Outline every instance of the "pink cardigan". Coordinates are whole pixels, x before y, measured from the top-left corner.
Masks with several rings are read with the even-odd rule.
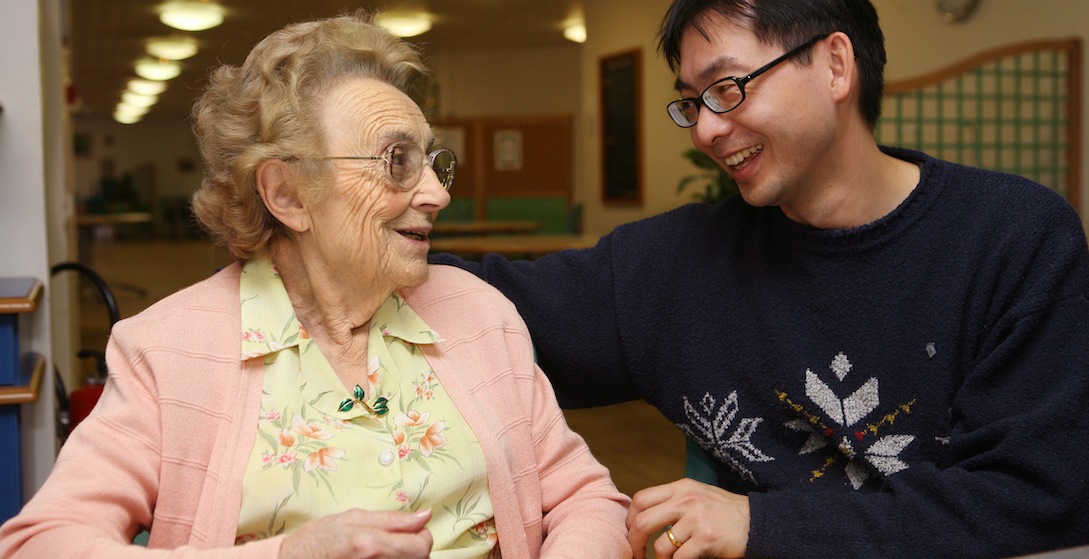
[[[107,351],[110,377],[100,403],[64,446],[48,480],[20,514],[0,527],[0,557],[147,557],[153,550],[127,545],[138,531],[151,527],[149,548],[167,548],[155,557],[277,557],[283,536],[234,547],[244,466],[254,441],[263,379],[261,361],[242,363],[240,357],[239,264],[232,265],[209,279],[169,296],[138,315],[115,325]],[[413,309],[448,341],[421,348],[478,439],[484,451],[500,544],[505,559],[560,557],[596,559],[630,557],[624,523],[629,500],[615,489],[606,469],[594,459],[582,439],[567,428],[548,381],[534,363],[529,336],[513,305],[487,284],[456,268],[437,266],[425,284],[401,292]]]

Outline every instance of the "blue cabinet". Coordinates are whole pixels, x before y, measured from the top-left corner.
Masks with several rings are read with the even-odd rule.
[[[31,325],[30,316],[35,311],[43,289],[41,282],[34,278],[0,278],[0,438],[15,455],[5,460],[0,460],[0,522],[4,521],[18,513],[23,503],[22,441],[21,404],[36,402],[46,366],[46,360],[41,355],[28,351]]]

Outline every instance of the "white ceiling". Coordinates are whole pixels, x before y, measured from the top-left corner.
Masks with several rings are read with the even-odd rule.
[[[108,116],[112,113],[128,80],[135,77],[133,69],[135,61],[146,56],[144,43],[150,38],[186,34],[196,37],[201,49],[194,57],[181,62],[183,70],[180,76],[173,79],[147,117],[185,118],[209,71],[217,63],[240,64],[252,46],[267,34],[293,22],[332,16],[357,9],[380,10],[423,8],[434,16],[434,26],[430,31],[408,40],[419,44],[431,55],[450,51],[544,47],[569,44],[562,36],[562,22],[579,13],[582,0],[384,0],[372,3],[335,0],[218,0],[228,11],[225,22],[216,28],[197,32],[176,31],[161,23],[156,8],[166,0],[69,0],[70,20],[71,76],[83,106],[81,115]]]

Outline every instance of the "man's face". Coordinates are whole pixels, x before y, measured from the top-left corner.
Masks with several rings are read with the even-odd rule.
[[[808,203],[807,197],[814,192],[831,164],[826,156],[836,136],[835,107],[827,93],[828,72],[821,73],[818,56],[811,66],[800,66],[793,60],[784,61],[745,85],[745,100],[734,110],[719,115],[702,106],[697,123],[690,130],[694,145],[711,157],[735,179],[746,202],[755,206],[780,206],[790,215],[792,206]],[[743,77],[782,55],[795,45],[785,48],[760,42],[749,29],[731,23],[716,15],[709,17],[704,26],[707,38],[691,27],[685,33],[680,44],[679,91],[683,98],[698,97],[710,84],[727,77]],[[822,45],[818,42],[811,51],[816,55]],[[824,78],[826,87],[819,86]]]

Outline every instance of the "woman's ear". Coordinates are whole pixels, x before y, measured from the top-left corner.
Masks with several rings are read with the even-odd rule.
[[[857,67],[853,51],[853,46],[848,36],[841,32],[835,32],[830,37],[828,43],[829,68],[831,72],[830,92],[836,101],[842,101],[849,98],[852,93],[859,87],[857,72]]]
[[[256,183],[257,189],[266,207],[275,218],[291,230],[298,232],[306,231],[310,227],[309,216],[305,203],[300,199],[298,189],[292,184],[293,171],[284,161],[277,159],[268,159],[259,164],[256,173]]]

